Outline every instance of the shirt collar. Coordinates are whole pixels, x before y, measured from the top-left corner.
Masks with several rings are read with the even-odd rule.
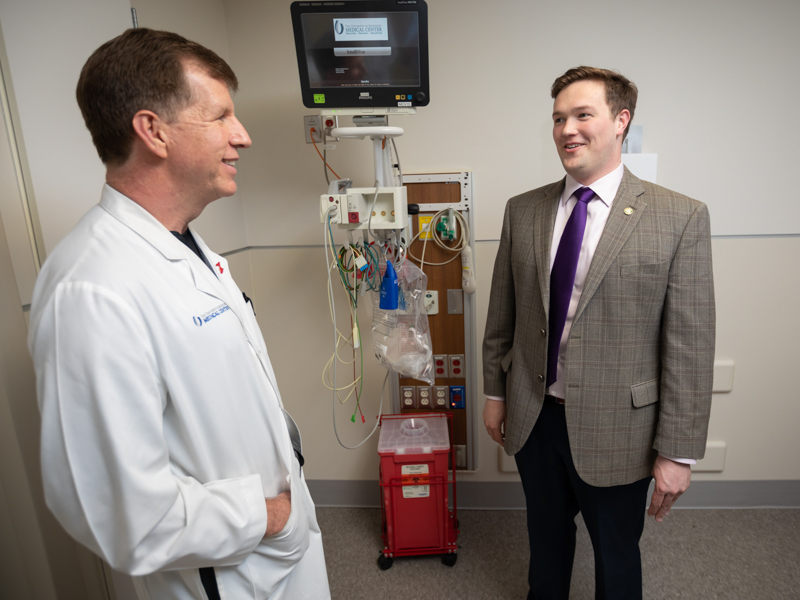
[[[561,202],[565,205],[571,196],[579,189],[583,187],[589,187],[606,206],[610,207],[619,189],[624,173],[624,167],[621,162],[618,167],[610,173],[599,179],[589,186],[585,186],[574,179],[571,175],[567,174],[564,191],[562,195]]]

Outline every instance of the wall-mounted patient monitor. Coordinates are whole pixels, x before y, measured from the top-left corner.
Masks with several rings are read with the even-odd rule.
[[[353,0],[349,1],[293,2],[291,8],[303,102],[306,107],[323,109],[340,108],[365,109],[365,113],[391,113],[414,112],[415,107],[428,105],[430,99],[428,61],[427,4],[422,0]],[[379,108],[390,111],[369,110]]]

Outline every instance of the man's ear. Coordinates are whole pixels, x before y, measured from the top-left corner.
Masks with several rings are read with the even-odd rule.
[[[631,120],[630,113],[627,109],[623,109],[617,116],[616,120],[617,130],[617,135],[624,135],[625,130]]]
[[[164,122],[154,112],[147,110],[140,110],[134,116],[132,122],[133,128],[136,134],[139,139],[149,151],[161,158],[167,158],[167,140]]]

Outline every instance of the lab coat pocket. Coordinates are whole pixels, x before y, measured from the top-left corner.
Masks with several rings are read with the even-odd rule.
[[[303,558],[310,543],[309,518],[302,498],[303,490],[294,483],[299,480],[299,464],[292,475],[291,494],[291,511],[285,527],[278,534],[266,538],[259,544],[254,553],[258,555],[258,562],[264,561],[259,565],[253,564],[251,568],[259,592],[258,597],[268,598],[275,589],[292,571],[298,562]]]
[[[264,539],[263,544],[269,546],[276,557],[286,561],[295,562],[300,560],[308,547],[309,543],[309,527],[308,518],[300,496],[301,492],[292,485],[291,512],[286,524],[282,530],[273,536]]]

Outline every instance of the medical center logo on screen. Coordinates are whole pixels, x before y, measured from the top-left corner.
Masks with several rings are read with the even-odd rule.
[[[355,18],[353,19],[334,19],[334,23],[335,41],[384,41],[388,40],[387,18]]]

